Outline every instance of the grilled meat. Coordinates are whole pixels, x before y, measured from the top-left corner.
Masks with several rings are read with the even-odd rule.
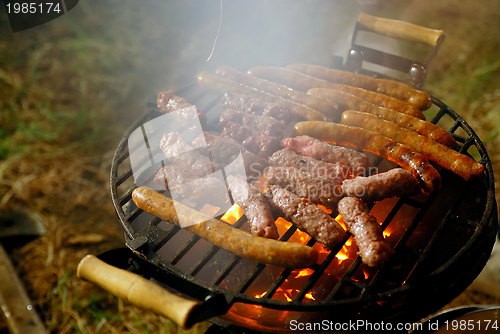
[[[208,153],[215,163],[222,165],[228,165],[237,159],[237,157],[241,154],[244,169],[248,175],[261,170],[267,163],[264,159],[247,150],[247,149],[233,139],[214,135],[204,131],[202,134],[195,138],[192,142],[193,146],[199,148],[208,147]],[[240,163],[237,160],[236,163]],[[241,174],[240,171],[237,172]]]
[[[225,184],[223,180],[213,176],[210,176],[199,178],[176,166],[164,166],[155,174],[154,182],[175,194],[182,196],[198,203],[218,203],[216,204],[224,203],[227,199],[227,192]]]
[[[232,175],[228,175],[226,179],[230,192],[235,203],[242,207],[243,211],[250,223],[251,227],[251,234],[267,238],[278,239],[279,236],[271,208],[267,202],[263,197],[261,191],[255,186],[250,184],[246,181]]]
[[[234,122],[228,122],[221,133],[221,137],[231,138],[242,144],[247,149],[265,159],[266,159],[276,151],[281,148],[281,141],[275,137],[269,136],[259,131],[255,131],[251,128]]]
[[[222,97],[221,102],[225,109],[232,109],[241,111],[256,115],[268,116],[278,120],[281,120],[287,123],[293,119],[293,115],[288,108],[278,103],[267,102],[259,98],[252,95],[237,94],[228,92]]]
[[[160,111],[164,113],[169,113],[178,122],[191,131],[199,131],[199,123],[202,127],[206,127],[206,117],[204,113],[186,100],[185,98],[178,96],[171,91],[163,91],[165,92],[160,92],[157,98],[157,105]]]
[[[282,142],[284,147],[289,148],[300,154],[304,155],[327,162],[333,163],[341,161],[348,166],[350,171],[355,175],[365,175],[370,167],[370,162],[366,155],[363,153],[350,148],[340,146],[332,145],[309,136],[300,136],[292,138],[285,138]]]
[[[366,177],[359,176],[355,178],[342,181],[342,195],[360,198],[366,203],[370,203],[393,197],[399,197],[399,198],[418,194],[421,190],[420,183],[414,177],[411,172],[400,168],[395,168],[385,172]]]
[[[346,239],[346,233],[340,225],[329,215],[323,210],[306,198],[301,198],[289,191],[281,188],[272,184],[263,195],[270,205],[275,215],[280,216],[294,223],[297,227],[310,235],[327,249],[331,249],[342,242]]]
[[[306,156],[301,155],[288,148],[284,148],[274,153],[268,160],[269,165],[277,167],[292,167],[298,170],[314,173],[314,174],[325,177],[331,182],[340,185],[343,181],[349,177],[349,172],[347,167],[341,162],[333,163],[329,163]]]
[[[232,109],[226,109],[222,111],[219,120],[219,125],[223,127],[229,122],[238,123],[251,128],[255,131],[258,131],[270,136],[279,138],[283,138],[283,133],[286,127],[285,122],[276,120],[276,119],[267,116],[253,115],[245,112]]]
[[[338,209],[344,222],[347,226],[350,233],[353,235],[358,247],[358,252],[363,262],[371,267],[376,267],[382,265],[390,259],[394,252],[383,236],[382,230],[375,218],[370,213],[368,206],[360,199],[352,197],[345,197],[338,202]]]
[[[267,177],[267,185],[277,185],[295,194],[300,197],[309,199],[313,203],[323,205],[328,208],[335,208],[340,196],[341,192],[338,185],[326,178],[318,175],[291,167],[274,167],[270,166],[268,170]]]
[[[170,133],[165,133],[160,142],[160,147],[167,159],[179,167],[196,176],[204,176],[212,173],[220,167],[217,164],[213,163],[210,158],[202,153],[203,149],[195,149],[185,141],[181,134],[177,132],[172,132]]]

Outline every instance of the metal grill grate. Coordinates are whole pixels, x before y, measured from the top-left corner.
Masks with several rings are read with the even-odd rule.
[[[113,203],[127,238],[127,245],[145,261],[146,266],[152,266],[156,281],[168,277],[168,286],[182,293],[202,301],[222,295],[220,309],[223,314],[234,303],[258,305],[271,309],[293,311],[322,311],[329,309],[339,314],[370,312],[372,317],[391,309],[394,316],[402,313],[404,308],[397,305],[412,300],[410,293],[420,294],[424,290],[433,291],[426,285],[443,279],[435,280],[441,274],[450,274],[464,258],[484,253],[484,245],[477,251],[478,241],[492,243],[491,234],[496,228],[496,204],[494,196],[494,183],[491,163],[484,147],[474,132],[463,119],[441,101],[433,98],[433,106],[427,113],[435,113],[432,122],[449,129],[458,144],[457,148],[463,153],[475,154],[486,167],[486,175],[482,180],[466,182],[450,172],[439,169],[443,179],[443,190],[430,197],[419,195],[415,197],[398,199],[381,224],[384,230],[400,215],[410,208],[416,213],[397,243],[395,249],[397,255],[389,267],[371,271],[365,279],[361,272],[362,263],[358,257],[338,280],[330,283],[325,275],[343,245],[339,246],[324,257],[320,263],[313,267],[311,275],[303,282],[291,301],[278,300],[274,298],[279,288],[288,281],[293,280],[291,269],[275,268],[242,260],[175,226],[166,223],[136,208],[130,197],[134,187],[127,140],[131,133],[142,124],[161,115],[156,108],[156,96],[148,100],[148,111],[133,124],[118,146],[111,169],[111,188]],[[210,130],[218,131],[217,116],[222,109],[219,97],[205,93],[195,83],[176,92],[206,113]],[[427,227],[433,229],[425,246],[411,247],[416,235]],[[468,281],[477,275],[484,264],[484,255],[470,269]],[[231,287],[231,282],[243,266],[246,276]],[[261,280],[267,283],[258,290],[266,293],[258,299],[255,295],[255,285]],[[321,291],[319,301],[307,300],[304,296],[314,291]],[[297,230],[292,225],[282,236],[280,240],[288,240]],[[244,216],[234,225],[237,229],[245,226],[246,220]],[[188,260],[195,250],[199,254],[194,261]],[[453,246],[446,244],[450,237],[454,239]],[[449,292],[445,298],[454,298],[453,292]],[[383,163],[382,159],[374,159],[377,165]],[[315,240],[309,240],[308,245],[313,246]],[[203,273],[207,277],[200,279]]]

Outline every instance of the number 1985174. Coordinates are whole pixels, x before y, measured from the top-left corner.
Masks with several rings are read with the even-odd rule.
[[[446,330],[451,330],[455,331],[457,330],[466,331],[464,330],[473,331],[480,331],[493,330],[497,331],[499,328],[497,320],[454,320],[450,321],[446,320],[443,324],[446,326]]]
[[[14,4],[8,3],[6,4],[7,12],[17,14],[23,13],[24,14],[37,14],[35,13],[41,14],[46,13],[46,14],[54,12],[59,14],[62,10],[59,2],[55,3],[47,2],[45,3],[12,3]]]

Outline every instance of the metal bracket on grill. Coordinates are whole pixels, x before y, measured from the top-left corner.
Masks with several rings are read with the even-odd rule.
[[[420,87],[425,81],[430,64],[436,55],[445,37],[444,32],[440,30],[434,30],[415,25],[405,22],[374,17],[363,13],[359,15],[351,41],[351,49],[347,55],[346,64],[346,68],[352,71],[357,72],[361,70],[363,62],[368,62],[409,74],[406,83],[415,87]],[[359,31],[367,31],[397,39],[424,44],[434,47],[428,58],[425,62],[420,62],[384,52],[356,44]],[[374,72],[370,74],[379,74]]]

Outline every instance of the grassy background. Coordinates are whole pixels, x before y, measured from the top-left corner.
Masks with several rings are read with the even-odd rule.
[[[0,0],[0,213],[27,207],[40,215],[47,228],[47,233],[39,239],[14,250],[13,256],[20,274],[48,329],[54,333],[161,333],[184,332],[167,320],[129,306],[90,284],[82,282],[75,276],[76,265],[83,256],[123,245],[123,237],[110,200],[108,180],[111,157],[126,128],[144,111],[144,100],[161,90],[177,88],[193,80],[196,73],[202,70],[212,71],[222,64],[242,69],[257,65],[277,65],[293,62],[328,63],[332,54],[346,56],[356,16],[362,11],[384,17],[401,19],[427,27],[445,30],[447,37],[432,67],[424,88],[444,101],[471,125],[485,144],[496,171],[500,162],[498,131],[500,100],[500,62],[498,58],[500,27],[500,2],[495,0],[471,1],[395,1],[256,1],[224,2],[222,25],[212,58],[208,61],[219,23],[220,1],[182,1],[81,0],[77,7],[64,16],[49,23],[15,34],[11,32],[3,6]],[[209,324],[201,323],[192,332],[203,331]],[[0,319],[0,332],[6,330]]]

